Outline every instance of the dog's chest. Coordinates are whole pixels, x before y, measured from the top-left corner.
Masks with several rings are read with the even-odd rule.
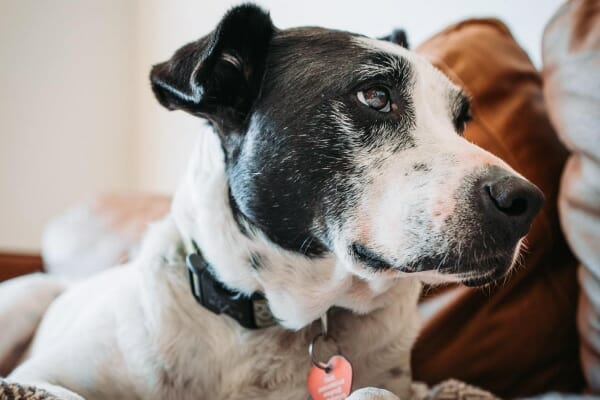
[[[208,398],[233,400],[242,399],[307,399],[306,379],[312,364],[308,355],[308,345],[317,330],[308,329],[297,332],[288,331],[278,328],[254,331],[244,331],[226,321],[216,321],[211,314],[207,319],[209,325],[198,331],[192,340],[183,330],[179,332],[178,352],[159,350],[162,363],[156,374],[160,398],[177,399],[189,399]],[[406,360],[409,348],[402,345],[391,332],[379,331],[380,339],[377,345],[368,344],[366,337],[371,334],[363,328],[337,333],[342,352],[354,365],[354,387],[373,385],[395,389],[397,385],[391,381],[396,380],[402,371],[410,376]],[[321,344],[316,347],[323,360],[336,352],[333,343]],[[389,371],[395,372],[390,376]]]
[[[182,339],[186,343],[179,342],[178,347],[186,347],[188,351],[168,352],[160,351],[159,357],[163,358],[163,366],[157,372],[157,382],[159,386],[160,398],[183,399],[213,398],[218,399],[302,399],[305,392],[304,381],[310,367],[310,361],[307,354],[308,339],[304,332],[275,332],[271,329],[257,332],[241,333],[236,329],[230,330],[205,330],[194,340]]]

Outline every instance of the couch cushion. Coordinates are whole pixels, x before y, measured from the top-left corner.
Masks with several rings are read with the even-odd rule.
[[[543,101],[541,77],[505,26],[497,20],[467,20],[449,27],[420,46],[417,51],[429,59],[472,96],[474,121],[470,123],[465,133],[467,138],[505,160],[514,168],[540,187],[546,197],[544,208],[534,222],[526,240],[528,251],[523,253],[521,264],[506,282],[483,289],[460,288],[460,294],[426,323],[414,349],[413,360],[414,378],[432,384],[451,377],[483,387],[503,397],[531,395],[551,390],[580,391],[583,385],[578,356],[578,340],[575,322],[577,296],[576,263],[565,242],[558,223],[556,202],[559,179],[567,153],[559,141],[549,121]]]

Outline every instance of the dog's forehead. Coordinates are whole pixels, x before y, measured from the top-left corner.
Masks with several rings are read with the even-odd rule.
[[[417,80],[431,92],[436,91],[442,93],[443,97],[451,101],[462,101],[465,97],[464,91],[452,82],[426,59],[422,56],[414,52],[388,41],[359,36],[354,38],[353,41],[369,51],[385,54],[392,58],[395,57],[402,59],[406,64],[410,65],[416,80]]]
[[[280,62],[290,69],[302,70],[304,75],[319,75],[325,78],[367,72],[367,67],[371,67],[373,72],[377,68],[389,69],[395,66],[409,74],[413,63],[409,52],[399,46],[388,42],[376,40],[348,32],[315,27],[300,27],[281,31],[275,36],[271,48],[271,62],[276,64]]]
[[[413,85],[420,83],[430,89],[430,94],[439,93],[446,101],[462,96],[462,91],[421,56],[389,41],[374,39],[348,32],[316,27],[302,27],[279,31],[272,42],[268,72],[275,81],[284,81],[289,89],[295,82],[295,87],[307,89],[308,94],[321,83],[321,90],[326,86],[334,90],[343,90],[369,79],[387,74],[394,75],[397,82],[403,85]]]

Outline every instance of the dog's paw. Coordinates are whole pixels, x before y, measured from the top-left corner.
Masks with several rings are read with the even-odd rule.
[[[400,400],[397,396],[387,390],[369,387],[367,388],[363,388],[353,392],[346,400]]]

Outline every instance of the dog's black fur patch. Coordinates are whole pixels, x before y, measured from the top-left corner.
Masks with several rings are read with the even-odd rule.
[[[151,72],[151,81],[153,90],[160,103],[168,109],[181,109],[193,114],[207,119],[222,133],[237,130],[243,130],[245,119],[258,94],[262,80],[268,47],[275,30],[268,13],[253,5],[247,4],[232,9],[225,15],[215,30],[210,34],[179,49],[169,61],[154,66]]]
[[[355,97],[358,86],[369,83],[358,80],[355,71],[365,64],[388,65],[390,56],[370,52],[351,42],[351,36],[344,32],[327,31],[317,28],[305,28],[280,32],[272,41],[267,62],[267,70],[260,97],[255,104],[248,131],[238,147],[230,151],[232,161],[228,165],[232,193],[243,214],[277,243],[286,248],[310,255],[320,254],[329,246],[328,227],[339,220],[347,210],[354,206],[358,191],[356,180],[362,173],[355,161],[361,152],[388,144],[398,149],[412,145],[409,133],[414,116],[411,100],[403,88],[410,85],[410,69],[405,63],[402,70],[390,68],[392,74],[371,78],[388,82],[396,88],[396,101],[403,107],[402,112],[383,120],[380,115],[358,103]],[[338,122],[339,117],[345,117],[353,128],[353,132],[344,131]],[[356,61],[352,64],[332,69],[339,57]]]
[[[233,209],[237,216],[284,248],[310,256],[323,255],[331,246],[330,230],[356,202],[359,192],[356,182],[363,174],[356,162],[361,153],[384,145],[397,150],[414,145],[409,133],[414,124],[414,108],[409,94],[412,77],[410,66],[405,60],[360,45],[352,40],[357,35],[318,28],[276,30],[266,12],[255,6],[245,5],[230,10],[213,33],[183,47],[168,61],[154,67],[151,74],[153,89],[160,102],[169,109],[181,109],[209,120],[220,134],[225,154]],[[359,103],[356,98],[357,91],[376,84],[389,86],[400,111],[383,115]],[[364,65],[381,67],[381,74],[363,78],[359,72]],[[351,132],[340,125],[341,117],[349,122]],[[340,65],[339,59],[350,60]]]

